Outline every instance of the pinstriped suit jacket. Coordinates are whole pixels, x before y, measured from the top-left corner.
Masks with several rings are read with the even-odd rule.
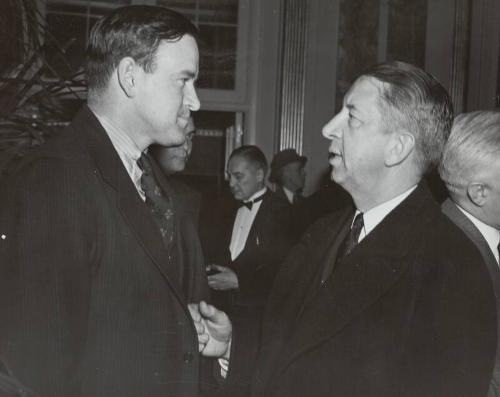
[[[167,257],[159,232],[105,132],[89,109],[84,106],[69,128],[26,160],[12,179],[5,182],[0,197],[0,230],[7,236],[0,245],[0,355],[22,382],[42,396],[78,397],[147,396],[197,396],[200,366],[196,333],[186,306],[187,302],[206,298],[208,291],[200,246],[193,224],[156,166],[155,171],[163,190],[172,195],[176,219],[176,243],[171,258]],[[171,266],[181,267],[184,275],[184,285],[177,285],[168,274]]]

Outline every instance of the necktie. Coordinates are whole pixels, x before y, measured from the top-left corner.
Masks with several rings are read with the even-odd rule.
[[[348,234],[347,234],[340,247],[337,256],[337,261],[339,261],[350,253],[355,247],[358,243],[360,233],[364,226],[363,213],[358,213],[355,218],[351,228]]]
[[[251,210],[253,206],[253,204],[262,200],[265,194],[262,195],[258,197],[253,200],[246,202],[242,202],[240,203],[240,207],[245,207],[249,209],[247,210]]]
[[[301,203],[302,202],[304,198],[301,192],[298,192],[293,195],[293,205],[297,205]]]
[[[164,245],[169,255],[174,239],[174,214],[170,198],[163,192],[154,176],[150,158],[147,154],[143,153],[137,163],[143,172],[141,178],[141,187],[145,194],[146,200],[146,204],[152,215],[155,222],[159,228]]]

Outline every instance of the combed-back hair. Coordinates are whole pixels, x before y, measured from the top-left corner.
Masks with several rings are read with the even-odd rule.
[[[266,158],[264,154],[257,146],[253,145],[244,145],[235,149],[230,155],[229,160],[235,157],[242,157],[246,159],[257,167],[263,170],[265,177],[267,174],[268,168],[268,164]]]
[[[450,133],[453,119],[453,107],[451,99],[447,91],[434,77],[417,66],[397,61],[377,65],[367,70],[362,76],[369,76],[383,82],[381,92],[382,117],[386,126],[391,129],[403,129],[413,134],[416,142],[417,163],[422,173],[428,172],[438,165],[441,158],[443,147]]]
[[[500,111],[476,111],[468,113],[462,113],[455,118],[450,136],[445,147],[439,169],[440,175],[451,195],[463,193],[470,182],[480,182],[483,174],[495,163],[500,162]]]
[[[132,57],[147,73],[155,70],[155,55],[162,40],[177,42],[185,35],[190,35],[197,41],[199,36],[198,29],[184,16],[167,8],[158,6],[137,6],[119,7],[99,20],[92,28],[86,52],[86,77],[89,89],[99,91],[105,88],[113,72],[124,57]]]

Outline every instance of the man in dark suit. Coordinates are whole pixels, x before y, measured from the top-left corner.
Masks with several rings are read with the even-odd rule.
[[[416,67],[399,61],[375,66],[356,80],[346,95],[340,112],[323,127],[323,135],[331,140],[330,150],[333,179],[351,194],[356,210],[341,211],[323,218],[307,231],[289,255],[275,281],[263,321],[260,344],[244,340],[249,324],[231,323],[224,313],[204,303],[189,306],[198,328],[201,354],[221,356],[229,367],[226,382],[227,389],[238,388],[241,373],[255,363],[251,396],[291,396],[486,396],[495,356],[496,340],[495,300],[490,279],[478,250],[456,226],[444,216],[425,184],[421,183],[422,175],[437,163],[450,130],[453,116],[449,94],[431,75]]]
[[[209,286],[214,290],[213,297],[220,307],[232,315],[260,317],[273,281],[281,262],[291,247],[290,228],[291,218],[289,205],[280,199],[266,187],[267,161],[261,150],[255,146],[247,145],[235,149],[229,157],[227,170],[230,188],[237,205],[233,208],[230,222],[226,225],[220,244],[220,254],[215,264],[211,265],[211,270],[217,272],[208,277]]]
[[[182,145],[174,146],[165,146],[155,145],[150,148],[150,153],[158,162],[163,172],[167,175],[173,175],[184,170],[191,154],[192,150],[192,141],[196,130],[193,117],[190,117],[186,129],[186,137],[185,141]],[[180,198],[187,211],[191,213],[196,228],[198,228],[201,203],[201,194],[197,191],[174,177],[169,177],[169,183]]]
[[[302,194],[305,184],[306,173],[305,170],[305,166],[307,162],[307,157],[299,155],[295,149],[285,149],[275,154],[271,163],[271,173],[270,171],[269,181],[276,184],[276,194],[281,198],[293,205],[298,205],[303,198]]]
[[[208,293],[200,246],[194,227],[154,160],[145,153],[150,144],[179,145],[183,143],[190,112],[198,110],[200,105],[194,86],[198,71],[197,29],[183,16],[162,7],[134,6],[117,9],[96,23],[91,33],[87,54],[88,106],[84,106],[67,129],[28,158],[9,182],[0,196],[0,291],[0,355],[20,381],[41,396],[79,397],[120,396],[198,396],[200,365],[196,332],[187,307],[188,302],[203,299]]]
[[[441,176],[447,187],[450,198],[443,203],[442,210],[469,238],[478,248],[491,277],[496,297],[497,307],[497,321],[500,325],[500,279],[499,262],[500,222],[500,111],[478,111],[457,116],[445,148],[439,169]],[[496,362],[488,393],[488,397],[495,397],[500,396],[500,333],[497,339]]]

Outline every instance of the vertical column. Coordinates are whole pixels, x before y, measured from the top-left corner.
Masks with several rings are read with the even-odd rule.
[[[280,121],[279,149],[290,148],[295,148],[300,154],[302,151],[304,119],[304,103],[306,72],[306,51],[308,31],[308,12],[309,2],[302,0],[287,0],[285,4],[284,33],[282,66],[283,76],[279,109],[281,114]]]
[[[467,72],[469,55],[470,35],[470,0],[457,0],[455,11],[455,26],[451,80],[450,93],[454,106],[455,114],[461,113],[464,110],[465,104],[467,81]]]

